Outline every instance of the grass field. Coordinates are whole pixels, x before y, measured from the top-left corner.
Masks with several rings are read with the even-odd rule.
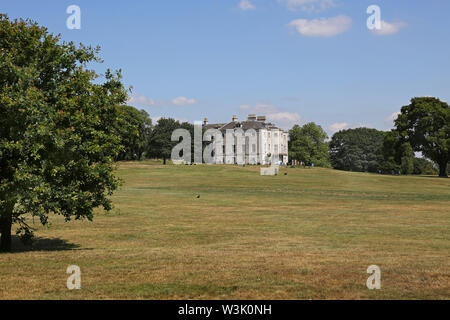
[[[150,162],[120,164],[118,173],[125,183],[114,196],[115,209],[111,213],[98,212],[94,222],[87,221],[67,223],[55,216],[49,228],[40,227],[36,222],[38,240],[32,249],[24,247],[15,239],[15,253],[0,255],[0,299],[315,299],[450,299],[450,180],[431,177],[388,176],[343,172],[326,169],[283,169],[278,177],[261,177],[258,167],[210,166],[164,166]],[[82,290],[69,291],[66,287],[66,268],[72,264],[80,266],[82,274]],[[374,264],[382,269],[382,290],[367,290],[367,267]]]

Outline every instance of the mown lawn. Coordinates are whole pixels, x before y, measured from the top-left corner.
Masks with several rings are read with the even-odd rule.
[[[0,299],[315,299],[450,299],[450,180],[431,177],[384,176],[371,174],[342,172],[326,169],[283,169],[278,177],[261,177],[258,167],[216,166],[164,166],[150,162],[120,163],[118,173],[125,183],[113,198],[116,207],[110,214],[99,211],[94,221],[64,223],[62,219],[54,217],[49,228],[36,225],[38,240],[32,249],[24,247],[15,239],[15,253],[0,255]],[[70,265],[79,265],[82,273],[82,290],[69,291],[66,287],[66,268]],[[366,288],[367,266],[377,264],[382,271],[382,290],[372,290]]]

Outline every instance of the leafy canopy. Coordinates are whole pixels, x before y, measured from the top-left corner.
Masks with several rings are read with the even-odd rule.
[[[381,163],[381,168],[383,172],[388,173],[393,171],[396,172],[400,171],[403,174],[411,174],[418,171],[414,171],[414,154],[411,146],[409,142],[404,141],[400,136],[395,130],[390,130],[392,131],[386,133],[383,143],[381,151],[384,159]]]
[[[194,126],[186,122],[181,123],[173,118],[161,118],[154,127],[151,136],[149,144],[147,153],[149,157],[162,158],[165,165],[167,159],[170,159],[173,147],[180,143],[171,141],[172,134],[174,130],[182,128],[188,130],[192,136],[191,143],[193,146],[193,138]]]
[[[140,160],[147,149],[152,130],[152,121],[145,110],[138,110],[131,106],[124,105],[119,107],[119,112],[120,116],[117,129],[121,138],[121,143],[124,148],[117,158],[117,160]]]
[[[315,164],[317,166],[328,167],[330,166],[328,144],[326,141],[328,137],[322,127],[312,122],[306,124],[302,127],[295,125],[289,132],[290,141],[289,142],[289,156],[291,160],[295,160],[303,162],[307,165]]]
[[[71,42],[61,42],[60,38],[49,33],[47,29],[29,20],[10,20],[6,15],[0,15],[0,222],[2,229],[2,240],[8,241],[7,228],[12,223],[19,223],[21,232],[28,235],[30,231],[23,215],[29,212],[44,224],[48,223],[49,212],[64,215],[66,220],[86,218],[92,219],[94,208],[101,206],[108,211],[112,206],[108,198],[120,183],[113,173],[113,160],[121,150],[120,139],[117,134],[118,106],[127,101],[127,93],[120,80],[120,71],[112,73],[109,69],[105,72],[103,84],[96,72],[87,68],[88,63],[102,62],[97,56],[99,49],[81,45],[77,47]],[[8,250],[8,243],[1,248]]]
[[[426,157],[436,162],[440,168],[440,176],[447,177],[447,165],[450,160],[450,108],[448,104],[436,98],[430,97],[412,98],[410,105],[402,107],[401,112],[395,122],[397,132],[404,141],[409,142],[415,152],[421,152]]]
[[[340,131],[334,134],[330,143],[330,151],[331,163],[335,169],[350,171],[369,172],[377,172],[380,168],[380,164],[383,160],[381,149],[383,144],[385,133],[376,129],[362,128],[358,128],[356,129],[349,129]]]

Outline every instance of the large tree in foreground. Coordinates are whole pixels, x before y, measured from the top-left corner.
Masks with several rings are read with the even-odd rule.
[[[77,47],[72,43],[61,42],[59,37],[48,33],[47,29],[27,20],[9,20],[7,16],[0,14],[0,228],[1,236],[0,251],[11,251],[11,225],[16,224],[18,228],[17,233],[25,239],[33,235],[25,217],[38,217],[42,224],[47,225],[50,213],[62,215],[66,221],[93,217],[93,209],[100,206],[107,210],[112,207],[108,197],[118,187],[118,181],[113,173],[113,159],[121,151],[120,140],[116,135],[117,106],[126,102],[127,93],[120,81],[120,72],[112,73],[108,70],[102,83],[94,71],[87,69],[87,63],[102,62],[97,56],[99,50],[83,46]]]
[[[436,98],[430,97],[412,98],[410,105],[402,107],[401,112],[395,122],[397,132],[404,141],[409,142],[415,152],[420,152],[426,157],[436,162],[439,166],[440,177],[447,177],[447,166],[450,159],[450,109],[448,104]]]

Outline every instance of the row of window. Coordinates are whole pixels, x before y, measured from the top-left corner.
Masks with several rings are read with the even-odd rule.
[[[251,147],[252,145],[251,151],[252,153],[256,153],[257,152],[256,148],[256,144],[252,144]],[[278,153],[279,152],[278,148],[278,144],[275,144],[274,147],[274,153]],[[245,153],[246,151],[246,145],[242,145],[242,153]],[[227,153],[226,152],[226,147],[227,146],[223,145],[223,154]],[[233,145],[233,153],[236,153],[236,145]],[[271,146],[269,143],[269,150],[271,150]],[[265,148],[264,147],[263,150],[263,154],[265,150]],[[286,148],[281,148],[284,149]]]

